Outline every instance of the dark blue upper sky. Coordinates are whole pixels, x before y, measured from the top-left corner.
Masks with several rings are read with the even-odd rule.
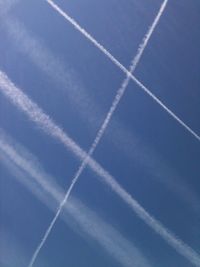
[[[43,0],[0,0],[0,69],[27,95],[36,103],[81,147],[87,151],[92,143],[98,130],[101,125],[117,91],[126,75]],[[126,92],[112,118],[104,135],[93,156],[119,183],[129,193],[153,216],[200,255],[200,143],[168,114],[131,80]],[[189,267],[193,264],[178,253],[150,228],[91,170],[87,167],[82,174],[69,199],[69,211],[62,213],[40,253],[34,267],[65,267],[108,267],[129,266],[129,259],[133,267]],[[56,184],[53,188],[66,191],[80,163],[78,159],[60,143],[45,133],[1,93],[0,94],[0,241],[0,267],[27,267],[33,253],[40,241],[55,212],[58,203],[34,181],[34,175],[22,169],[10,155],[6,153],[1,144],[6,144],[14,150],[41,174],[40,178]],[[147,46],[135,72],[135,76],[169,107],[178,116],[197,133],[200,133],[200,29],[200,1],[170,0]],[[162,0],[141,0],[64,1],[59,0],[55,2],[103,45],[128,69],[141,41],[160,8]]]

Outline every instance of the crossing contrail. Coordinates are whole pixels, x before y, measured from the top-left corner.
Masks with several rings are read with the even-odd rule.
[[[3,28],[12,40],[13,45],[17,48],[19,52],[25,54],[43,73],[47,75],[56,86],[56,88],[59,88],[65,99],[65,103],[77,106],[77,110],[82,119],[87,120],[89,123],[90,130],[95,131],[102,119],[103,112],[97,102],[95,102],[81,83],[78,78],[74,76],[70,69],[55,55],[51,51],[44,43],[43,40],[35,36],[17,19],[10,16],[6,13],[6,17],[1,20]],[[194,191],[190,190],[187,184],[180,178],[178,180],[178,174],[173,173],[168,167],[166,168],[164,162],[161,163],[159,155],[155,155],[152,150],[144,151],[148,147],[138,140],[136,141],[141,143],[137,145],[137,151],[133,150],[132,146],[134,138],[133,133],[130,134],[121,123],[117,123],[116,118],[112,122],[112,126],[107,131],[107,138],[109,135],[109,140],[125,153],[132,157],[135,155],[137,161],[146,166],[145,170],[151,169],[151,176],[168,187],[178,196],[178,195],[187,202],[189,206],[199,213],[199,201]],[[162,177],[156,173],[155,164],[159,165],[159,169],[165,169],[162,175]],[[149,157],[154,159],[153,170],[149,164]],[[122,141],[122,135],[124,140],[126,140],[126,150]],[[147,35],[144,39],[143,44],[147,39]],[[0,10],[1,8],[1,0],[0,1]],[[131,150],[131,154],[127,152]],[[168,177],[166,180],[164,176]],[[138,152],[140,156],[138,158]]]
[[[91,157],[88,160],[88,165],[97,175],[101,177],[103,182],[109,186],[133,211],[140,218],[151,228],[158,234],[172,247],[180,254],[187,259],[193,264],[198,267],[200,267],[200,255],[196,252],[190,247],[178,238],[170,231],[163,225],[146,211],[129,193],[125,191],[109,172],[107,171],[98,163]],[[68,149],[80,160],[83,160],[88,154],[74,142],[58,125],[56,125],[50,117],[43,112],[41,108],[35,103],[9,80],[9,78],[0,70],[0,91],[15,105],[28,116],[30,120],[36,123],[41,129],[64,145]]]
[[[95,213],[77,199],[72,196],[69,200],[68,205],[65,206],[61,215],[61,219],[76,232],[80,233],[80,231],[85,233],[87,238],[89,237],[95,240],[101,247],[105,251],[116,261],[125,267],[132,267],[134,262],[134,267],[150,267],[151,265],[147,259],[133,243],[128,240],[117,230],[102,219]],[[57,207],[64,196],[64,192],[55,181],[42,167],[36,158],[22,146],[12,140],[6,135],[0,131],[0,148],[1,154],[0,158],[21,184],[27,188],[32,194],[51,210],[55,212]],[[73,223],[74,219],[78,225],[78,229]],[[20,173],[21,169],[25,173]]]
[[[125,92],[127,87],[130,80],[130,76],[128,74],[121,86],[118,90],[109,110],[96,136],[94,141],[91,146],[86,156],[83,160],[80,166],[75,175],[72,179],[72,181],[68,189],[64,198],[61,202],[59,207],[54,217],[46,231],[41,241],[35,251],[32,257],[29,267],[32,267],[39,253],[46,241],[59,216],[63,208],[67,201],[70,194],[78,180],[81,174],[87,165],[89,160],[92,156],[102,137],[119,103]],[[155,28],[158,23],[161,16],[166,6],[167,2],[166,0],[165,0],[161,6],[161,7],[156,17],[144,38],[141,45],[139,47],[138,51],[131,64],[130,69],[130,73],[132,73],[135,69],[150,38]]]
[[[172,117],[181,125],[191,134],[199,141],[200,141],[200,136],[193,130],[184,122],[170,109],[157,97],[141,82],[128,70],[101,44],[90,34],[82,27],[71,17],[65,12],[56,4],[51,0],[45,0],[46,2],[66,20],[73,25],[73,27],[77,30],[99,49],[106,56],[131,79],[146,93],[158,104]],[[164,8],[166,4],[167,1],[165,1],[162,6]],[[142,54],[143,50],[141,46],[141,50],[140,53]],[[141,56],[140,54],[139,54],[138,55],[139,60]],[[148,35],[146,37],[148,43]],[[144,47],[145,49],[145,44]],[[136,61],[137,63],[137,58]]]

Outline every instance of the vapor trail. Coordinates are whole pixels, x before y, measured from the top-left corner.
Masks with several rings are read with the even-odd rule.
[[[142,83],[129,71],[101,44],[90,34],[83,28],[71,17],[65,12],[56,4],[51,0],[45,0],[48,4],[70,23],[71,23],[76,30],[77,30],[98,48],[105,55],[131,79],[145,92],[158,104],[172,117],[181,125],[191,134],[199,141],[200,141],[200,136],[194,131],[185,123],[172,111],[157,97]],[[135,63],[137,64],[137,62],[140,58],[141,56],[139,53]],[[144,41],[144,45],[143,49],[141,46],[141,50],[140,53],[142,54],[143,50],[146,46]],[[151,32],[149,32],[149,38],[147,34],[147,41],[146,39],[147,43],[150,36],[151,36]],[[165,6],[167,1],[166,0],[163,4],[163,9]],[[156,27],[156,22],[155,25]]]
[[[134,262],[134,267],[149,267],[151,266],[148,261],[140,251],[117,230],[102,219],[94,212],[78,200],[72,197],[69,198],[68,205],[64,207],[61,218],[67,225],[80,234],[80,231],[85,233],[87,237],[94,239],[107,253],[124,267],[132,267]],[[7,139],[9,138],[0,132],[0,145],[1,157],[4,163],[22,185],[26,187],[32,194],[51,210],[55,212],[57,207],[62,199],[64,198],[64,192],[50,175],[44,171],[41,165],[35,157],[19,144]],[[78,229],[73,223],[74,219],[78,225]],[[22,169],[23,173],[20,172]]]
[[[70,69],[65,67],[65,64],[52,53],[44,43],[43,40],[38,38],[28,31],[25,26],[18,19],[11,17],[7,14],[9,10],[5,8],[3,1],[0,0],[0,15],[3,29],[5,29],[7,34],[12,38],[13,45],[15,45],[19,52],[24,54],[45,74],[50,78],[52,82],[67,94],[66,97],[67,103],[71,102],[76,106],[80,116],[89,122],[89,126],[94,132],[102,119],[103,112],[98,105],[87,92],[83,85],[78,81],[78,77],[74,77],[74,73]],[[116,118],[112,123],[112,127],[107,130],[107,138],[109,135],[109,140],[115,144],[118,148],[122,149],[123,153],[130,154],[128,151],[131,151],[131,156],[135,155],[137,161],[146,166],[145,170],[149,169],[152,177],[157,179],[175,193],[188,202],[188,203],[195,211],[199,213],[199,202],[198,198],[192,190],[189,190],[188,185],[184,184],[183,180],[177,178],[177,174],[173,173],[165,166],[164,162],[160,162],[160,156],[153,153],[153,151],[147,150],[146,152],[147,146],[138,140],[137,151],[132,150],[133,141],[135,137],[127,131],[125,130],[124,125],[117,123]],[[154,169],[156,164],[159,165],[160,169],[166,169],[161,173],[165,173],[165,174],[162,179],[155,171],[150,168],[149,161],[149,157],[154,160]],[[6,9],[6,16],[1,16],[1,13]],[[122,140],[126,140],[126,150],[122,141]],[[164,177],[165,176],[169,177],[166,180]],[[8,6],[8,0],[5,2]],[[159,161],[155,158],[159,157]],[[17,0],[10,0],[15,2]]]
[[[170,231],[163,225],[146,211],[129,193],[125,191],[109,172],[104,169],[100,164],[90,157],[88,160],[88,165],[96,174],[100,176],[105,183],[111,187],[111,188],[137,215],[140,218],[150,227],[157,233],[172,247],[180,254],[190,261],[193,264],[197,267],[200,267],[200,255],[196,252],[190,247],[179,239]],[[18,88],[14,85],[4,73],[0,71],[0,91],[14,104],[30,118],[34,122],[47,133],[63,144],[67,148],[71,151],[81,160],[87,157],[87,153],[76,144],[69,136],[46,115],[38,105],[31,100]]]
[[[0,91],[13,102],[14,106],[15,105],[22,111],[34,122],[45,132],[53,137],[57,139],[72,151],[74,151],[75,154],[78,158],[83,159],[87,152],[83,152],[79,146],[66,134],[64,132],[59,126],[57,126],[49,116],[43,112],[43,110],[18,88],[14,85],[4,73],[0,71]]]
[[[43,40],[37,38],[30,32],[26,28],[19,20],[12,17],[6,16],[1,22],[6,32],[12,39],[13,45],[17,48],[19,52],[24,54],[45,74],[57,85],[62,92],[64,98],[66,98],[66,102],[70,104],[73,103],[73,106],[78,107],[78,110],[81,116],[85,117],[90,118],[91,112],[88,108],[89,106],[96,114],[95,104],[90,95],[88,94],[86,89],[80,80],[72,69],[64,64],[61,59],[54,55],[51,51],[45,44]],[[91,123],[94,120],[90,120]]]
[[[41,241],[35,251],[32,257],[29,267],[32,267],[39,253],[46,241],[59,216],[63,208],[67,201],[70,194],[78,180],[81,174],[87,165],[89,160],[92,156],[102,137],[109,123],[109,122],[117,107],[126,90],[127,87],[130,80],[130,76],[128,74],[127,76],[123,82],[121,87],[118,90],[109,110],[96,136],[94,141],[91,146],[86,156],[83,160],[75,175],[72,179],[72,181],[68,189],[64,198],[61,202],[59,207],[54,217],[46,231]],[[167,2],[167,0],[165,0],[161,6],[161,7],[156,17],[144,38],[141,45],[140,45],[137,53],[131,64],[130,69],[130,73],[132,73],[135,69],[150,38],[155,28],[158,23],[161,16],[166,6]]]
[[[165,9],[168,2],[168,0],[164,0],[160,8],[158,13],[148,31],[144,37],[142,43],[140,45],[135,57],[132,62],[132,64],[129,71],[132,75],[134,71],[141,58],[142,55],[151,37],[151,36],[155,29]],[[130,78],[129,75],[128,77]]]

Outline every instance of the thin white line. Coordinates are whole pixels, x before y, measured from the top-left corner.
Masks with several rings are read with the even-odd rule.
[[[148,31],[144,37],[142,42],[139,46],[138,50],[135,57],[132,62],[132,66],[128,69],[130,69],[129,72],[131,72],[132,75],[134,71],[141,58],[142,55],[151,37],[165,9],[168,2],[168,0],[164,0],[157,15],[154,20],[151,26],[150,26]]]
[[[196,266],[200,267],[200,255],[187,245],[179,239],[163,225],[146,211],[129,193],[125,191],[115,179],[99,164],[92,158],[89,158],[88,162],[88,166],[98,175],[102,178],[102,181],[106,183],[133,211],[140,218],[152,229],[157,233],[172,247],[180,254],[183,256]],[[18,88],[14,85],[4,73],[0,71],[0,91],[15,105],[29,117],[31,121],[35,122],[42,130],[60,142],[68,149],[74,153],[78,159],[83,160],[88,154],[80,147],[57,125],[39,108],[37,104],[30,99]]]
[[[78,200],[70,196],[68,203],[64,208],[62,213],[60,216],[66,224],[78,233],[80,233],[79,229],[87,234],[87,236],[95,240],[107,253],[124,267],[132,267],[134,262],[134,267],[150,267],[151,265],[147,258],[143,254],[133,243],[128,240],[116,229],[104,221],[95,213]],[[64,197],[64,193],[57,183],[55,179],[45,172],[37,158],[23,147],[11,139],[5,132],[0,129],[0,154],[0,158],[17,180],[35,195],[35,197],[45,204],[51,211],[55,212],[56,208]],[[79,224],[74,227],[72,218]]]
[[[194,131],[185,123],[172,111],[157,97],[143,84],[129,71],[113,56],[110,52],[93,37],[83,28],[71,17],[65,12],[56,4],[51,0],[44,0],[55,10],[70,23],[83,35],[91,42],[100,50],[118,67],[144,91],[158,104],[172,117],[181,125],[191,134],[199,141],[200,141],[200,136]]]
[[[29,33],[25,27],[16,19],[6,16],[6,18],[2,18],[2,22],[7,32],[12,39],[19,51],[27,56],[45,73],[58,85],[61,90],[65,88],[66,90],[62,91],[67,95],[68,100],[73,102],[78,108],[81,117],[89,122],[89,127],[92,127],[93,130],[96,129],[95,125],[97,125],[101,117],[102,111],[93,100],[90,95],[86,93],[86,91],[83,86],[69,69],[64,67],[61,61],[51,53],[41,40],[35,39],[33,35]],[[158,179],[162,184],[163,182],[175,192],[185,199],[191,205],[195,212],[199,212],[199,201],[197,195],[195,198],[194,192],[190,191],[185,183],[185,186],[182,180],[181,182],[182,186],[178,181],[172,183],[173,178],[171,176],[178,176],[175,174],[171,175],[166,179]],[[115,129],[117,127],[118,134],[114,136],[121,139],[122,134],[126,134],[123,138],[128,145],[128,140],[127,140],[129,133],[123,129],[118,127],[119,125],[115,125]],[[122,143],[111,137],[115,144],[117,143],[118,149]],[[142,155],[142,145],[144,151],[144,145],[140,143],[140,152]],[[147,165],[149,164],[144,162],[144,156],[142,162],[142,163]],[[112,126],[110,129],[112,132],[115,131]],[[125,147],[121,145],[121,150],[122,148],[124,152]],[[91,115],[91,110],[95,111]],[[133,140],[129,140],[131,145]],[[91,107],[88,110],[88,105]],[[130,149],[130,146],[126,147]],[[135,156],[138,152],[135,152]],[[108,133],[111,135],[111,132]],[[151,154],[153,153],[151,150]],[[158,165],[158,159],[157,162]]]
[[[34,253],[30,262],[29,267],[32,267],[47,239],[63,208],[67,201],[70,194],[78,180],[81,174],[87,165],[89,160],[92,156],[102,137],[108,125],[110,120],[118,105],[125,92],[127,87],[130,80],[130,76],[127,75],[121,86],[117,91],[116,95],[106,116],[104,121],[99,130],[96,136],[94,141],[91,146],[88,153],[84,159],[83,160],[71,182],[70,186],[67,191],[64,198],[63,199],[60,204],[55,216],[48,227],[44,235]],[[161,7],[159,11],[147,33],[143,39],[141,44],[136,55],[132,61],[131,65],[130,66],[130,72],[132,73],[135,69],[142,55],[155,28],[158,23],[161,16],[166,6],[168,0],[165,0],[161,6]]]

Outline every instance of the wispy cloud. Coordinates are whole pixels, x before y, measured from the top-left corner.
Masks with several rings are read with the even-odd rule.
[[[77,110],[84,120],[89,122],[89,126],[92,131],[96,131],[96,128],[102,119],[103,112],[96,102],[92,98],[76,76],[73,70],[65,66],[61,60],[53,54],[45,44],[45,42],[26,29],[25,25],[23,24],[17,19],[7,15],[2,21],[4,29],[11,38],[14,46],[22,53],[26,55],[39,69],[41,71],[47,75],[63,92],[67,100],[71,101],[77,108]],[[183,200],[196,212],[200,212],[199,198],[179,176],[174,170],[168,166],[158,153],[157,153],[147,144],[144,145],[138,136],[134,133],[130,133],[121,122],[117,121],[115,116],[112,121],[112,126],[107,131],[106,137],[124,154],[128,155],[128,157],[137,161],[141,166],[145,166],[145,170],[154,178],[172,191]],[[139,47],[138,52],[132,63],[133,67],[133,72],[151,35],[153,27],[151,27],[145,36],[141,46]],[[1,10],[9,10],[5,5],[4,1],[0,1],[0,5],[5,8]],[[11,3],[15,4],[20,0],[10,0]],[[130,81],[130,76],[126,78]],[[122,86],[127,85],[124,82]],[[163,173],[159,173],[161,169]],[[5,2],[8,4],[9,0]],[[153,25],[155,25],[155,20]]]
[[[195,132],[185,123],[169,108],[157,97],[141,82],[129,71],[101,44],[82,27],[71,17],[58,6],[54,1],[50,0],[46,0],[47,3],[56,11],[66,20],[73,25],[73,27],[77,30],[99,49],[103,54],[107,57],[119,68],[131,79],[147,94],[159,105],[174,119],[181,125],[191,134],[199,141],[200,141],[200,136]],[[163,6],[164,9],[166,3],[164,1]],[[147,43],[148,41],[148,34],[146,37]],[[145,41],[144,43],[144,49],[145,47]],[[138,54],[138,55],[140,59],[140,55]],[[140,51],[142,52],[142,48]]]
[[[11,266],[19,267],[26,266],[27,258],[26,248],[22,242],[12,234],[10,232],[8,228],[1,223],[0,232],[0,237],[1,235],[0,242],[0,266],[3,267],[13,267]]]
[[[109,127],[107,133],[107,137],[109,137],[109,141],[115,146],[116,152],[121,154],[119,155],[123,155],[124,159],[130,161],[146,173],[145,178],[154,180],[164,187],[171,191],[176,197],[180,199],[182,203],[186,204],[189,209],[199,215],[200,213],[200,199],[197,193],[192,188],[187,177],[181,176],[177,168],[171,166],[162,154],[155,149],[151,144],[144,141],[139,134],[132,129],[130,132],[123,123],[116,120],[116,119],[112,121],[112,127]]]
[[[0,0],[0,19],[4,18],[6,15],[7,17],[7,15],[11,8],[15,6],[19,1],[20,0]]]
[[[33,266],[34,263],[40,251],[47,239],[59,215],[68,199],[70,195],[72,190],[86,166],[87,166],[88,162],[92,156],[102,137],[119,103],[125,92],[128,85],[130,78],[129,74],[127,76],[123,82],[121,87],[118,90],[109,110],[99,130],[98,131],[96,136],[86,156],[83,160],[75,175],[72,179],[72,181],[66,193],[64,198],[61,202],[58,210],[55,215],[55,216],[46,231],[32,258],[30,263],[30,267]],[[130,67],[130,73],[134,72],[135,69],[150,38],[155,28],[158,23],[167,3],[167,1],[164,1],[154,21],[141,44],[136,55],[133,60]]]
[[[151,266],[146,258],[133,244],[133,242],[128,241],[120,232],[104,221],[95,213],[78,200],[72,197],[71,196],[68,203],[65,207],[61,215],[66,224],[76,232],[81,230],[86,234],[87,238],[89,237],[95,240],[101,247],[104,250],[108,253],[118,262],[123,266],[128,267],[146,267]],[[23,147],[12,140],[1,131],[0,132],[0,151],[3,156],[3,160],[10,170],[20,183],[21,183],[37,198],[51,210],[55,212],[57,207],[64,196],[64,191],[59,187],[51,176],[45,172],[35,157]],[[74,227],[72,218],[75,220],[79,227]]]
[[[151,228],[158,234],[171,246],[179,253],[187,259],[196,266],[200,266],[200,255],[196,252],[190,247],[178,238],[170,231],[163,225],[146,211],[128,192],[126,192],[114,178],[114,177],[92,158],[89,158],[88,162],[88,166],[98,175],[102,178],[102,181],[106,183],[137,215],[140,218]],[[33,121],[47,133],[62,143],[65,147],[71,151],[82,161],[88,154],[82,149],[58,126],[31,100],[18,88],[15,86],[3,72],[0,72],[0,91]]]
[[[70,148],[70,150],[75,152],[74,153],[81,159],[83,159],[87,152],[83,152],[81,148],[66,134],[64,132],[58,125],[56,125],[50,117],[42,111],[42,109],[35,103],[25,94],[18,88],[14,85],[4,73],[0,71],[0,91],[13,102],[14,106],[15,105],[29,117],[31,121],[35,122],[39,127],[40,128],[48,134],[57,139],[62,143],[63,143],[65,147]]]
[[[95,103],[91,97],[88,93],[87,90],[74,70],[65,63],[65,65],[60,58],[52,53],[52,52],[45,43],[43,39],[35,36],[31,31],[26,29],[25,25],[16,18],[10,16],[6,16],[1,22],[6,33],[12,41],[13,46],[21,53],[27,56],[35,66],[47,76],[55,85],[61,91],[66,103],[71,103],[76,108],[80,115],[85,119],[87,118],[89,122],[94,123],[94,120],[90,113],[96,114],[97,112]]]

